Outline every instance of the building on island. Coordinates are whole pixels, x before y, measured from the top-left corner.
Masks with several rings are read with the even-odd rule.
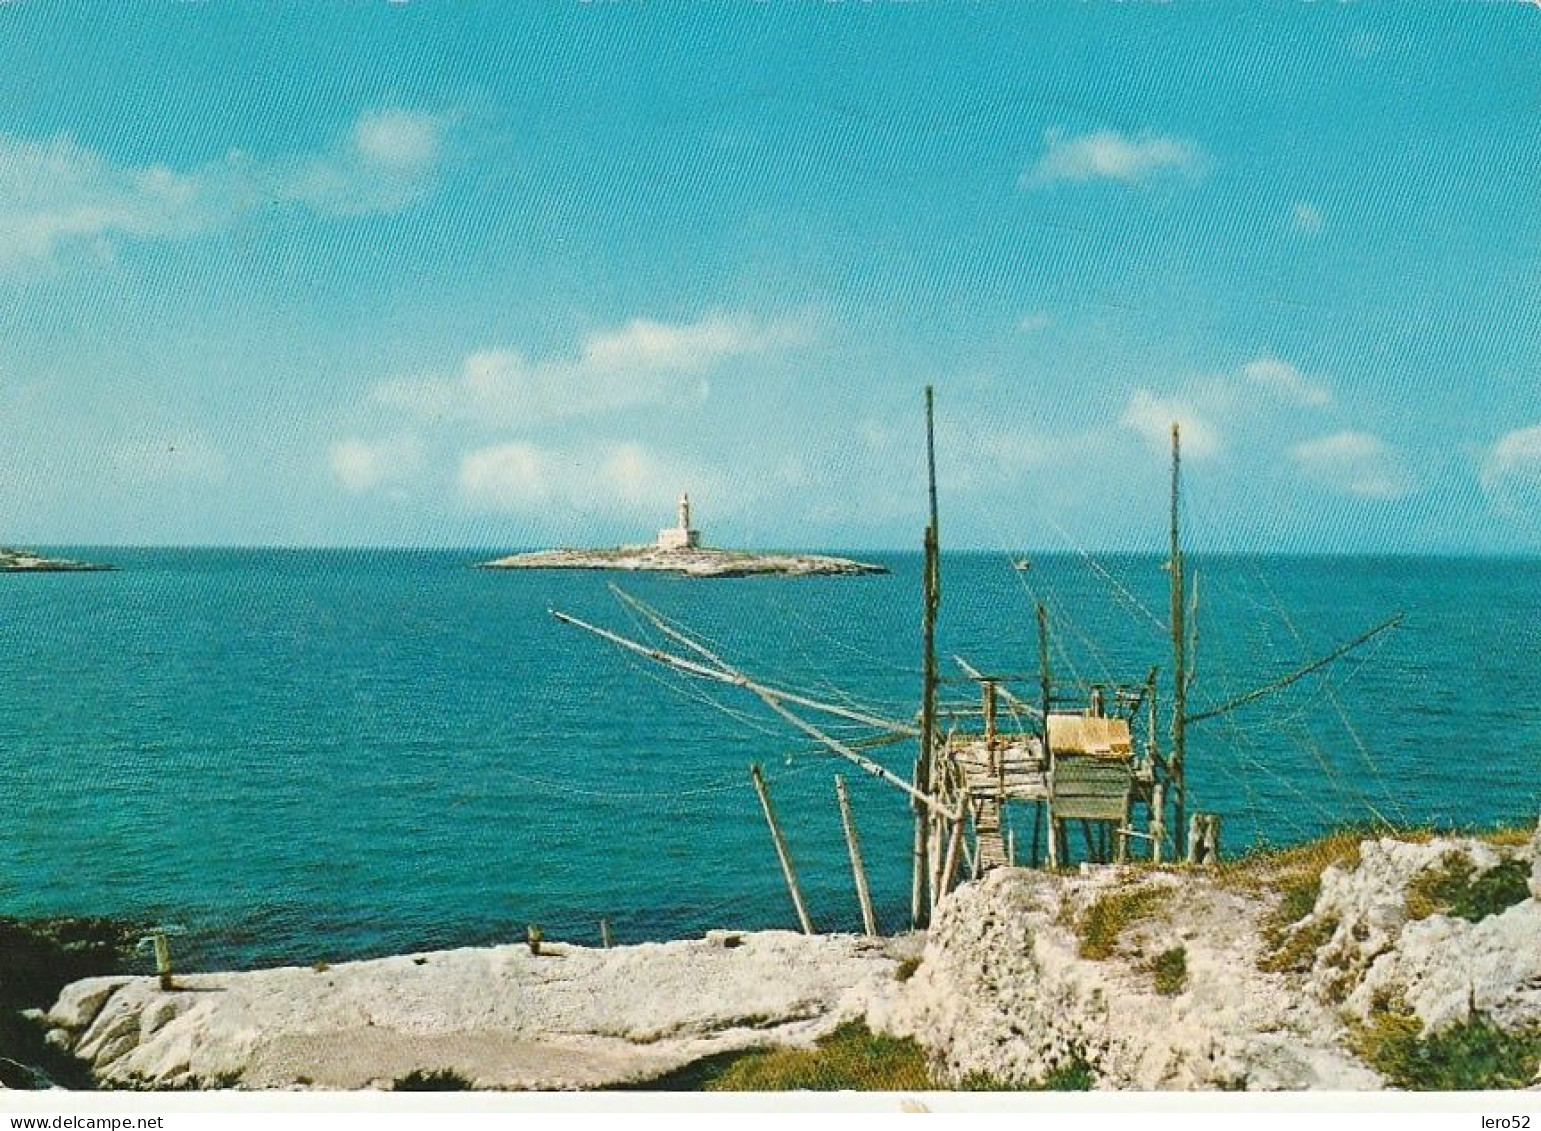
[[[678,523],[676,527],[660,529],[657,540],[657,547],[662,550],[678,550],[698,548],[701,544],[701,536],[699,531],[691,527],[690,502],[688,494],[681,494],[678,506]]]

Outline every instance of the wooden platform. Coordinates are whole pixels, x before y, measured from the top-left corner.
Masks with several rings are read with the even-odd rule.
[[[1010,802],[1048,802],[1052,822],[1077,821],[1109,822],[1121,828],[1128,824],[1132,803],[1149,794],[1150,772],[1136,764],[1129,725],[1126,719],[1070,714],[1050,714],[1049,734],[1055,762],[1052,768],[1046,763],[1038,735],[998,734],[991,741],[981,734],[953,735],[946,740],[945,754],[962,773],[975,832],[976,869],[980,871],[1011,863],[1002,832],[1004,806]]]
[[[981,735],[955,736],[947,742],[946,751],[964,773],[970,793],[976,797],[985,795],[1002,800],[1042,800],[1048,797],[1049,782],[1040,743],[1036,736],[998,735],[992,750]]]

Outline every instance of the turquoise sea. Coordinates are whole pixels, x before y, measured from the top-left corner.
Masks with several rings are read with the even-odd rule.
[[[817,926],[845,930],[859,924],[832,785],[835,772],[847,774],[883,925],[901,927],[908,909],[909,810],[901,794],[814,747],[735,690],[680,678],[551,619],[554,607],[625,632],[641,630],[606,588],[613,581],[700,633],[747,670],[825,698],[851,700],[903,719],[919,704],[919,555],[861,555],[891,566],[889,576],[689,581],[654,575],[474,571],[486,553],[54,547],[51,552],[116,563],[112,574],[0,575],[0,914],[112,914],[179,927],[178,952],[192,965],[302,963],[517,938],[534,922],[550,937],[595,943],[602,915],[622,942],[794,923],[746,767],[763,761]],[[1198,807],[1224,813],[1226,850],[1300,839],[1378,814],[1396,823],[1477,826],[1534,819],[1541,808],[1541,561],[1422,558],[1192,557],[1201,595],[1194,711],[1277,677],[1398,611],[1406,623],[1290,690],[1193,730],[1190,787]],[[1153,663],[1167,670],[1166,575],[1157,556],[1038,556],[1024,574],[1003,554],[945,554],[940,650],[990,670],[1034,670],[1034,600],[1051,606],[1058,676],[1138,681]],[[874,755],[907,776],[914,750],[894,745]]]

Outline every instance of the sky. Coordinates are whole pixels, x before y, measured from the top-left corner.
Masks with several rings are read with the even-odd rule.
[[[1537,553],[1541,534],[1541,5],[1015,3],[828,0],[273,3],[4,1],[0,29],[0,544],[526,547],[649,540],[687,489],[709,543],[762,548],[918,548],[925,520],[922,389],[935,385],[943,545],[950,549],[1154,549],[1165,535],[1168,427],[1183,426],[1187,536],[1195,548],[1254,552]]]

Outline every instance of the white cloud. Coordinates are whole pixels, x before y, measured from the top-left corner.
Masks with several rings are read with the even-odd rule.
[[[431,187],[447,118],[412,111],[386,110],[363,114],[347,137],[326,151],[263,162],[233,151],[223,160],[178,171],[159,164],[121,165],[66,135],[39,142],[0,134],[0,271],[52,267],[63,250],[110,259],[122,241],[188,238],[230,227],[263,204],[294,205],[328,216],[396,211],[422,197]]]
[[[1483,489],[1502,512],[1531,511],[1541,502],[1541,423],[1512,430],[1498,439],[1484,456],[1479,470]]]
[[[1375,434],[1346,430],[1294,445],[1289,450],[1289,458],[1305,477],[1324,487],[1360,498],[1386,500],[1402,498],[1412,491],[1415,484],[1399,453]]]
[[[1068,138],[1055,129],[1045,134],[1047,149],[1033,168],[1023,175],[1023,184],[1047,184],[1060,181],[1084,182],[1096,180],[1108,180],[1133,184],[1164,173],[1179,173],[1197,177],[1203,170],[1204,154],[1195,142],[1172,136],[1147,133],[1132,137],[1115,130],[1103,130]]]
[[[378,487],[410,481],[422,470],[424,463],[422,445],[416,436],[404,434],[371,441],[357,438],[344,439],[333,444],[328,455],[332,473],[345,490],[358,494],[366,493]]]
[[[673,324],[638,318],[617,328],[595,332],[581,341],[575,356],[535,361],[512,349],[488,349],[469,354],[454,375],[392,380],[376,385],[375,396],[382,403],[433,421],[464,421],[496,426],[529,426],[566,418],[595,414],[667,399],[708,396],[711,387],[700,374],[731,359],[771,351],[800,340],[798,327],[715,313],[693,322]]]
[[[469,452],[462,459],[459,471],[459,485],[462,496],[474,504],[486,509],[515,512],[534,508],[547,502],[553,485],[559,478],[547,453],[533,444],[522,442],[510,442]]]
[[[1242,374],[1251,385],[1268,391],[1285,400],[1308,407],[1322,407],[1332,404],[1332,394],[1324,383],[1305,374],[1291,363],[1269,356],[1263,356],[1243,365]]]
[[[711,499],[714,510],[721,514],[728,505],[716,475],[657,454],[637,442],[594,443],[575,447],[556,447],[514,440],[469,451],[460,461],[458,483],[461,499],[475,510],[515,514],[560,511],[623,516],[645,523],[656,515],[660,524],[668,520],[675,499],[683,489]]]
[[[367,112],[358,119],[352,132],[352,146],[361,158],[381,166],[415,171],[430,167],[438,157],[445,122],[438,116],[423,112],[394,108]]]
[[[298,203],[323,215],[342,216],[397,212],[419,201],[431,191],[442,144],[450,120],[444,116],[418,111],[392,109],[367,112],[357,120],[346,142],[328,151],[277,165],[260,176],[267,196],[274,201]]]
[[[1172,398],[1162,398],[1142,387],[1134,391],[1121,418],[1121,423],[1135,432],[1153,449],[1162,452],[1170,451],[1172,424],[1179,424],[1182,452],[1185,457],[1203,459],[1218,454],[1224,447],[1215,427],[1188,403]]]
[[[1292,207],[1291,215],[1294,227],[1298,230],[1311,234],[1320,233],[1324,227],[1324,219],[1318,208],[1310,202],[1298,201]]]

